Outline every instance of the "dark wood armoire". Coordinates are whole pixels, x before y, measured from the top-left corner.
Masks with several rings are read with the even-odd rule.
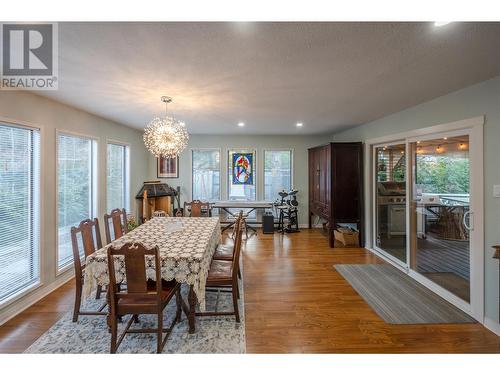
[[[341,224],[355,224],[359,232],[360,246],[363,246],[363,168],[362,143],[331,143],[309,149],[309,225],[311,229],[314,215],[326,221],[326,225],[328,236],[329,246],[334,248],[334,230]]]

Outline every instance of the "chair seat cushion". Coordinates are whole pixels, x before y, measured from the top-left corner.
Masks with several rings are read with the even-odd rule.
[[[218,245],[213,257],[214,260],[223,260],[230,261],[233,259],[234,251],[234,247],[233,245],[229,245],[221,244],[222,245]]]
[[[157,301],[155,292],[148,295],[134,296],[126,296],[119,298],[118,302],[118,306],[131,305],[156,305],[156,301]],[[161,296],[162,300],[168,299],[169,292],[167,291],[162,291]]]
[[[119,296],[117,303],[117,313],[121,315],[130,314],[151,313],[155,313],[157,309],[156,282],[148,279],[147,285],[148,293],[136,296],[132,295]],[[176,290],[179,288],[179,284],[175,281],[168,281],[162,280],[162,286],[161,297],[162,305],[165,306],[175,294]]]
[[[232,281],[232,262],[230,261],[217,260],[213,260],[210,267],[207,280],[207,285],[212,281],[223,281],[227,280]]]

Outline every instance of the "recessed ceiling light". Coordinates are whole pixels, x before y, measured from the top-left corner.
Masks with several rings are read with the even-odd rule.
[[[244,127],[245,125],[245,123],[243,122],[239,122],[238,125],[240,127]]]
[[[295,125],[298,127],[302,127],[303,125],[303,123],[299,122]]]
[[[438,27],[444,26],[452,22],[448,21],[445,21],[447,22],[441,21],[437,21],[439,22],[435,22],[434,24],[437,28]]]

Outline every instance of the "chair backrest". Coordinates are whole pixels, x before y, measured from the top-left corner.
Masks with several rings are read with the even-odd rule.
[[[82,265],[80,259],[80,250],[78,240],[78,234],[81,234],[81,241],[85,258],[92,254],[98,249],[102,248],[102,244],[99,226],[99,222],[97,218],[94,218],[94,220],[88,219],[81,221],[78,227],[71,227],[71,237],[75,271],[75,277],[82,277]]]
[[[207,202],[203,202],[199,200],[193,200],[192,202],[186,203],[186,201],[184,205],[185,209],[184,208],[185,213],[187,213],[186,208],[190,207],[190,215],[188,216],[195,217],[209,216],[209,203]]]
[[[165,211],[161,210],[156,210],[158,211],[154,211],[152,215],[154,217],[169,217],[169,216]]]
[[[233,279],[236,277],[238,277],[239,263],[241,248],[242,234],[243,224],[242,226],[243,218],[243,214],[241,211],[237,218],[237,223],[235,224],[236,236],[235,234],[233,257],[233,264],[232,268],[233,276],[232,274]]]
[[[146,248],[143,244],[135,242],[128,242],[117,248],[110,246],[107,251],[108,267],[110,291],[110,296],[111,306],[113,307],[119,298],[128,297],[139,298],[147,295],[148,296],[156,295],[159,302],[162,288],[161,277],[161,267],[159,251],[158,247]],[[118,291],[116,280],[115,259],[116,256],[123,257],[125,265],[126,290],[122,291]],[[148,291],[147,285],[146,264],[146,256],[153,256],[155,263],[156,281],[156,291]]]
[[[104,214],[105,230],[107,244],[111,243],[112,241],[117,239],[121,237],[128,232],[127,223],[127,216],[125,208],[119,209],[117,208],[112,210],[110,214]],[[111,237],[110,220],[113,230],[114,238]]]

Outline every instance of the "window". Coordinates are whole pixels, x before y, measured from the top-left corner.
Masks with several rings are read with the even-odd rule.
[[[228,200],[244,200],[251,201],[256,200],[256,165],[255,150],[228,150]],[[233,183],[233,157],[235,153],[246,154],[251,154],[250,158],[254,160],[248,160],[248,167],[245,171],[250,174],[248,175],[252,182],[250,183]]]
[[[40,275],[39,270],[39,229],[40,161],[39,131],[4,124],[0,124],[0,304],[20,292],[38,283]]]
[[[129,151],[128,146],[112,143],[108,143],[107,148],[107,169],[106,173],[107,179],[107,213],[116,208],[124,208],[129,212],[129,191],[128,187],[129,169]]]
[[[57,138],[57,182],[58,216],[58,268],[60,269],[69,264],[73,261],[70,230],[72,226],[77,226],[82,220],[95,217],[96,211],[96,154],[97,145],[95,140],[84,137],[58,133]]]
[[[192,199],[196,199],[204,201],[210,201],[212,202],[220,199],[220,151],[217,149],[210,149],[205,150],[192,150]]]
[[[264,150],[264,199],[268,201],[273,201],[279,198],[278,193],[283,190],[288,191],[292,189],[292,163],[293,155],[292,150]]]

